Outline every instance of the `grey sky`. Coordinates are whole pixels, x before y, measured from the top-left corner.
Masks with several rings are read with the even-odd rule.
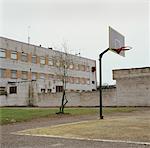
[[[70,48],[70,52],[73,54],[81,52],[81,56],[91,58],[97,60],[97,66],[98,68],[98,57],[99,53],[108,48],[108,26],[110,26],[117,30],[121,33],[125,35],[126,39],[126,45],[129,45],[133,47],[133,50],[128,52],[125,58],[121,57],[110,52],[105,55],[103,59],[103,83],[113,83],[112,78],[112,69],[122,68],[141,67],[150,65],[150,60],[149,35],[150,31],[149,26],[150,21],[149,0],[1,0],[0,4],[1,10],[0,36],[11,38],[25,42],[27,42],[28,26],[31,26],[30,31],[31,43],[37,45],[42,44],[43,47],[57,46],[65,40],[68,44]]]

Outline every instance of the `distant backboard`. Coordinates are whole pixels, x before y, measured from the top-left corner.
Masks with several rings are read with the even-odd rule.
[[[117,49],[118,49],[125,46],[125,37],[121,34],[109,26],[109,49],[114,52],[122,56],[125,56],[125,51],[123,50],[120,52],[119,53],[114,50]]]

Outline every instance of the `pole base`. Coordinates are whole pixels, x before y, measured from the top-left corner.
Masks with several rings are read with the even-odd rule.
[[[100,119],[104,119],[104,116],[100,116],[99,120]]]

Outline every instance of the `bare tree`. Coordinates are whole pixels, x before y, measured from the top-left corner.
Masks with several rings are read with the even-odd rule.
[[[59,110],[60,111],[56,114],[63,114],[64,112],[65,105],[69,102],[68,101],[66,97],[66,87],[68,79],[68,70],[71,64],[73,64],[73,62],[72,58],[70,54],[68,54],[68,48],[66,43],[65,43],[63,45],[62,43],[62,47],[64,51],[65,52],[61,52],[57,53],[56,57],[55,55],[55,61],[58,71],[56,73],[58,74],[56,74],[59,78],[59,79],[62,83],[62,93],[63,91],[62,95],[61,104]]]

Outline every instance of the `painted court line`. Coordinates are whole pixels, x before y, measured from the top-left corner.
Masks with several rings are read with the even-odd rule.
[[[84,121],[74,122],[66,123],[55,125],[54,125],[43,127],[34,128],[23,130],[22,130],[15,133],[30,131],[28,130],[32,130],[35,129],[33,130],[44,128],[48,128],[46,127],[52,128],[64,126],[69,125],[73,125],[82,123],[86,123],[94,121],[97,121],[95,120],[86,120]],[[13,134],[14,134],[14,133],[13,132]]]
[[[32,129],[29,129],[16,132],[12,132],[11,134],[17,135],[28,136],[32,136],[43,137],[58,138],[66,139],[79,140],[95,141],[99,142],[103,142],[118,143],[124,143],[131,144],[146,145],[150,145],[150,142],[144,142],[130,141],[120,140],[116,140],[100,139],[93,139],[87,138],[71,137],[63,136],[49,135],[37,134],[33,134],[21,133],[23,132],[30,131],[28,130],[33,130],[33,127]],[[55,127],[59,127],[69,125],[73,125],[78,124],[91,122],[96,121],[98,120],[86,120],[88,121],[84,121],[74,122],[61,124],[49,126],[47,126],[51,128]],[[41,127],[37,128],[34,128],[35,130],[38,129],[45,128],[47,127]]]
[[[10,133],[15,135],[30,136],[44,137],[57,138],[65,139],[78,140],[85,140],[90,141],[103,142],[118,143],[124,143],[131,144],[146,145],[150,145],[150,143],[148,142],[143,142],[129,141],[119,140],[115,140],[101,139],[95,139],[85,138],[71,137],[60,136],[50,135],[45,135],[41,134],[43,135],[37,134],[31,134],[19,133],[15,132],[17,133]]]

